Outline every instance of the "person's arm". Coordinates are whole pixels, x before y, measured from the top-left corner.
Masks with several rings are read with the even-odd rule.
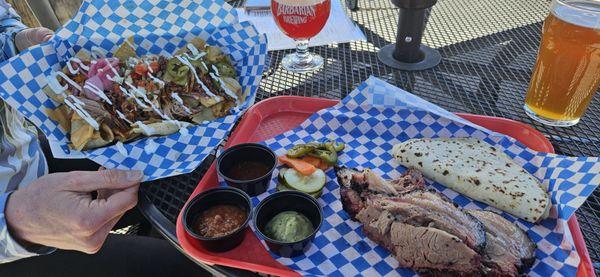
[[[0,61],[4,61],[17,54],[21,51],[29,47],[40,43],[49,40],[54,33],[49,29],[41,27],[33,28],[29,28],[21,22],[20,16],[16,12],[6,1],[0,0],[0,48],[2,52],[0,55]]]
[[[0,263],[4,263],[50,251],[54,248],[79,251],[91,254],[99,251],[110,231],[125,212],[137,205],[137,197],[139,184],[143,176],[140,171],[127,171],[111,169],[98,171],[78,171],[49,174],[41,177],[25,187],[8,194],[2,195],[2,209],[4,213],[0,215]],[[91,195],[94,191],[99,193],[95,200]]]
[[[18,50],[16,44],[14,43],[16,34],[28,27],[22,23],[19,16],[11,6],[3,0],[0,0],[0,44],[2,51],[1,55],[0,60],[5,60],[17,54]]]
[[[7,225],[5,215],[4,213],[6,205],[11,193],[8,192],[0,195],[0,263],[10,262],[19,259],[44,254],[51,253],[55,249],[49,247],[33,245],[34,244],[28,245],[25,243],[20,243],[14,239],[11,235]]]

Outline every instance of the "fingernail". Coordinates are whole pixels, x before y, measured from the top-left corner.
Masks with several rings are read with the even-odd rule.
[[[142,171],[134,170],[132,171],[127,171],[126,176],[127,180],[130,181],[139,181],[141,180],[143,176],[143,172]]]

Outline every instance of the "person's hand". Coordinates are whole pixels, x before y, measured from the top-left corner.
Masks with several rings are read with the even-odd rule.
[[[35,28],[31,28],[25,29],[21,31],[16,34],[14,39],[15,45],[18,51],[22,51],[30,47],[47,41],[51,39],[54,34],[52,30],[42,27],[37,27]]]
[[[96,253],[101,247],[107,237],[109,232],[126,211],[134,207],[137,203],[137,194],[142,175],[141,171],[105,170],[99,171],[77,171],[66,173],[49,174],[38,179],[27,186],[12,193],[6,205],[5,215],[10,233],[17,241],[69,250],[75,250],[87,253]],[[98,191],[98,199],[92,199],[91,192]]]

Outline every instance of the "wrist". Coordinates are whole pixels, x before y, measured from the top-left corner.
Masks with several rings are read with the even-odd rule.
[[[20,203],[24,203],[19,199],[21,192],[18,190],[14,191],[9,195],[5,205],[4,214],[6,222],[7,229],[11,237],[15,240],[20,244],[26,248],[35,244],[26,238],[26,231],[22,228],[21,223],[26,222],[23,216],[23,210],[19,206]]]

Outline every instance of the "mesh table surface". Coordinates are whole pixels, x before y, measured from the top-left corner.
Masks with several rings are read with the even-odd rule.
[[[537,0],[440,0],[431,11],[423,39],[423,43],[438,49],[444,59],[436,68],[418,72],[397,71],[378,62],[377,52],[380,48],[395,41],[398,10],[387,0],[359,0],[359,10],[349,14],[367,36],[367,41],[324,46],[310,49],[326,59],[326,67],[315,73],[301,75],[284,72],[279,66],[281,58],[292,51],[278,51],[270,53],[271,66],[266,73],[257,96],[257,101],[280,95],[294,95],[340,99],[372,74],[454,112],[463,112],[508,118],[532,125],[550,139],[557,153],[576,156],[600,156],[600,97],[595,97],[581,122],[574,127],[560,128],[545,126],[533,121],[525,115],[522,106],[539,45],[542,22],[548,12],[549,1]],[[208,160],[194,172],[186,175],[159,180],[143,186],[142,193],[153,209],[145,214],[156,224],[174,224],[182,207],[212,161]],[[577,213],[591,258],[595,264],[600,262],[600,235],[594,231],[600,228],[600,192],[596,191]],[[174,230],[174,226],[158,226],[168,230]],[[174,238],[174,234],[167,231],[165,235]],[[160,222],[152,218],[163,218]]]

